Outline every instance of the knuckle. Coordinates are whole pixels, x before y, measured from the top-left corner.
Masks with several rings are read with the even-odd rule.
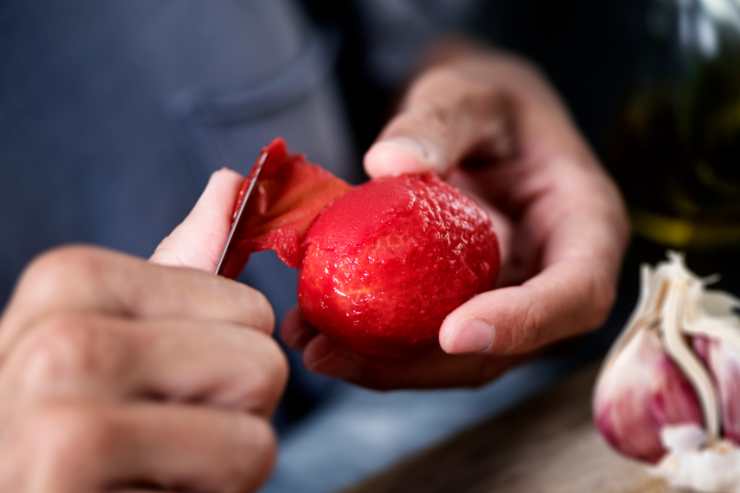
[[[66,484],[72,480],[71,475],[78,473],[81,466],[91,472],[95,458],[104,457],[115,445],[117,431],[101,411],[83,406],[64,405],[66,406],[49,406],[37,412],[27,422],[28,442],[34,447],[33,454],[44,476],[59,484]]]
[[[54,298],[71,287],[80,285],[91,286],[98,285],[99,273],[101,266],[101,250],[93,247],[81,246],[64,246],[47,251],[33,260],[25,270],[19,282],[19,291],[25,294],[31,294],[37,302],[42,303]]]
[[[247,324],[263,332],[271,333],[275,324],[275,315],[272,306],[264,294],[255,289],[245,285],[235,283],[239,292],[237,297],[239,305],[244,311],[241,318]]]
[[[428,106],[419,117],[431,132],[441,135],[447,130],[451,123],[452,117],[451,112],[449,107],[436,104]]]
[[[88,318],[79,314],[55,314],[44,318],[39,324],[26,338],[19,349],[25,369],[24,374],[27,383],[34,387],[42,386],[92,373],[96,367],[97,347],[97,335]]]
[[[65,246],[52,249],[40,255],[31,262],[24,273],[24,278],[32,278],[35,288],[40,284],[50,283],[55,284],[61,282],[69,283],[71,274],[87,276],[93,274],[99,264],[98,259],[101,251],[97,248],[85,246]]]
[[[501,134],[502,122],[507,112],[508,100],[497,85],[492,83],[487,77],[470,76],[458,67],[440,66],[429,70],[412,88],[406,106],[409,119],[403,124],[413,128],[423,128],[435,138],[459,138],[469,134],[480,139],[488,138]]]
[[[546,328],[544,323],[544,319],[541,307],[534,301],[528,303],[524,311],[519,335],[513,343],[514,350],[527,350],[541,345],[545,334]]]

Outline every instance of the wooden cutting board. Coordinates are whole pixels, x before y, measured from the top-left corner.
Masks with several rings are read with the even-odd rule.
[[[638,465],[622,458],[610,450],[598,434],[591,421],[590,401],[597,368],[592,366],[573,375],[552,390],[529,401],[505,414],[474,427],[441,444],[419,454],[347,491],[347,493],[523,493],[663,493],[677,491],[668,487],[661,481],[650,476]]]

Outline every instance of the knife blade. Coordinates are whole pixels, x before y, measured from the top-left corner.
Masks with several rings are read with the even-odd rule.
[[[251,178],[248,188],[245,192],[241,203],[234,217],[225,245],[223,249],[216,268],[216,274],[233,279],[239,276],[247,259],[235,247],[236,240],[244,230],[247,216],[245,212],[250,199],[254,194],[258,180],[269,154],[266,150],[264,149],[250,171],[247,179]]]

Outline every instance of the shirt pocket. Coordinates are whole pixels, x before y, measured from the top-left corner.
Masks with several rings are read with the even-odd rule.
[[[186,126],[186,134],[194,147],[197,164],[196,174],[213,171],[223,165],[245,174],[262,147],[278,136],[284,137],[292,151],[306,154],[313,161],[319,163],[342,177],[352,176],[356,170],[353,161],[346,120],[333,76],[333,70],[337,45],[336,38],[314,32],[308,36],[298,53],[273,71],[272,75],[257,82],[249,81],[239,84],[227,81],[229,88],[190,91],[179,95],[174,103]],[[267,49],[264,56],[270,57]]]

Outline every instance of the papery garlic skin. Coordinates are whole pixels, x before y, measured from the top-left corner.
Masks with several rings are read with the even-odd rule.
[[[740,493],[740,450],[725,440],[708,445],[706,441],[706,434],[701,428],[694,425],[672,426],[662,429],[661,441],[669,453],[649,472],[663,478],[672,486],[678,488],[685,488],[700,492]]]
[[[635,334],[602,372],[594,399],[594,418],[598,428],[609,443],[622,454],[636,459],[655,463],[667,452],[660,439],[661,430],[666,426],[684,424],[702,425],[702,412],[696,395],[691,385],[663,349],[658,335],[655,331],[641,330]]]

